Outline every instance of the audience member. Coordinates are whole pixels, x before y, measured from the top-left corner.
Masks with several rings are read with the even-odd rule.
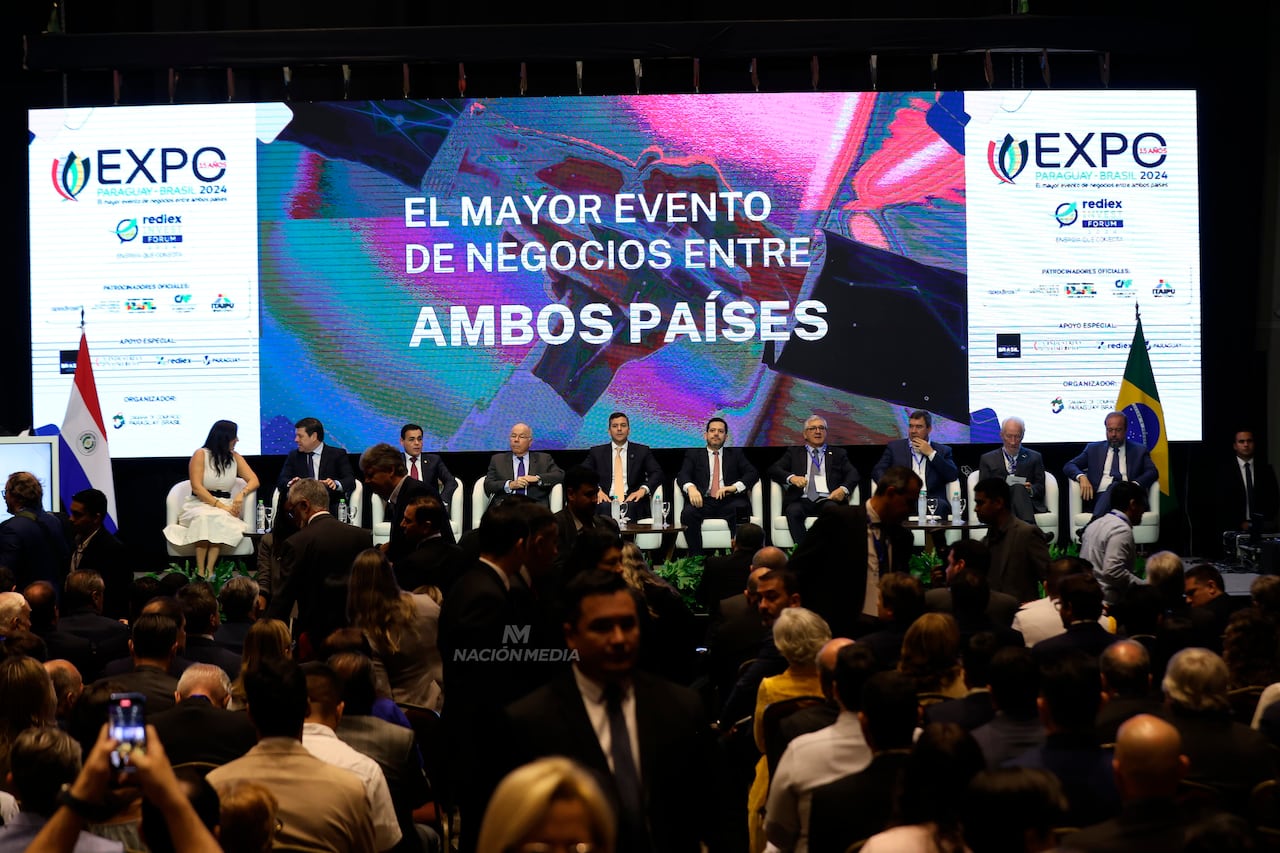
[[[899,672],[882,672],[871,676],[863,687],[857,716],[866,744],[873,757],[864,769],[812,788],[808,827],[808,849],[815,851],[840,851],[887,828],[894,806],[894,798],[909,756],[919,714],[914,684]]]
[[[877,671],[876,659],[868,648],[855,644],[844,648],[838,653],[835,675],[835,694],[841,712],[832,726],[796,738],[787,748],[778,765],[777,774],[769,788],[764,829],[769,843],[778,850],[805,852],[812,846],[809,842],[811,793],[816,788],[867,768],[872,759],[872,751],[860,721],[864,703],[864,689]]]
[[[34,581],[45,580],[57,586],[67,564],[68,552],[61,524],[57,517],[43,509],[44,490],[39,480],[30,472],[15,472],[8,477],[4,489],[4,502],[11,517],[0,523],[0,567],[8,567],[13,573],[16,586],[22,588]]]
[[[221,623],[218,600],[208,582],[197,582],[183,586],[178,592],[176,597],[183,609],[186,639],[183,656],[194,662],[211,664],[220,667],[232,678],[239,676],[240,656],[216,643],[214,636]]]
[[[615,853],[615,819],[611,807],[591,773],[568,758],[554,756],[536,760],[512,771],[497,786],[479,832],[478,853],[506,853],[510,851],[563,849],[606,853]]]
[[[1223,639],[1223,657],[1230,674],[1229,685],[1231,689],[1265,686],[1280,681],[1280,662],[1276,659],[1280,648],[1276,623],[1254,607],[1235,611],[1229,619]]]
[[[218,595],[222,613],[222,619],[213,636],[215,643],[233,653],[237,659],[236,671],[238,675],[239,660],[243,652],[244,639],[250,628],[262,615],[262,596],[260,587],[256,580],[248,576],[236,575],[224,584]]]
[[[1280,575],[1260,575],[1251,583],[1250,590],[1252,605],[1269,618],[1280,621]]]
[[[1225,586],[1221,574],[1216,567],[1207,563],[1200,563],[1186,570],[1184,577],[1186,599],[1193,613],[1205,613],[1211,615],[1213,645],[1210,649],[1220,652],[1222,648],[1221,641],[1231,615],[1237,608],[1237,604],[1224,592]]]
[[[1094,576],[1101,585],[1106,603],[1114,605],[1121,600],[1124,592],[1130,585],[1146,582],[1134,574],[1134,566],[1136,549],[1132,528],[1139,523],[1146,508],[1146,490],[1135,483],[1126,481],[1116,483],[1109,494],[1112,508],[1103,514],[1096,515],[1084,529],[1081,538],[1080,557],[1091,564]]]
[[[564,507],[555,514],[559,543],[559,553],[564,557],[570,553],[580,533],[584,530],[596,530],[615,533],[619,530],[617,522],[607,514],[597,513],[597,507],[608,509],[610,502],[606,494],[603,503],[598,500],[603,494],[600,483],[600,478],[596,471],[584,465],[577,465],[566,470],[564,484]]]
[[[731,550],[728,555],[707,557],[695,594],[697,602],[710,611],[722,600],[738,593],[745,586],[752,567],[752,558],[765,544],[764,528],[752,523],[745,523],[738,526],[731,544]]]
[[[40,662],[30,657],[15,655],[0,659],[0,719],[0,780],[9,772],[9,753],[16,738],[23,731],[30,728],[54,725],[56,711],[54,690],[50,676]]]
[[[187,800],[202,826],[214,837],[218,837],[220,814],[220,804],[218,794],[205,778],[205,772],[202,768],[175,766],[172,770],[175,779],[178,794]],[[144,798],[141,805],[141,837],[151,853],[185,853],[185,849],[177,843],[171,833],[163,810],[153,802]]]
[[[421,495],[407,500],[399,525],[406,545],[393,564],[397,581],[404,590],[413,590],[426,585],[434,586],[444,592],[451,587],[466,566],[461,549],[455,542],[452,526],[446,507],[438,497]]]
[[[1046,734],[1045,742],[1011,761],[1008,765],[1043,769],[1053,773],[1061,783],[1068,801],[1067,826],[1086,826],[1113,817],[1119,810],[1119,802],[1111,767],[1111,753],[1100,746],[1093,728],[1101,702],[1101,682],[1097,658],[1081,652],[1070,652],[1051,658],[1041,666],[1040,693],[1037,703]]]
[[[350,771],[361,780],[370,809],[373,823],[375,850],[388,851],[400,841],[402,834],[383,772],[375,761],[339,739],[335,731],[342,717],[343,707],[340,684],[332,669],[323,663],[311,662],[302,667],[306,680],[309,709],[302,730],[302,744],[311,754],[330,765]]]
[[[962,571],[969,569],[983,576],[987,576],[990,566],[990,552],[986,545],[980,541],[962,539],[945,547],[944,569],[947,587],[927,590],[925,597],[925,607],[928,612],[954,613],[953,595],[949,585]],[[1011,625],[1019,605],[1018,599],[1006,593],[991,590],[985,613],[993,625],[1007,628]]]
[[[128,655],[129,628],[115,619],[109,618],[102,613],[106,594],[104,579],[96,572],[81,570],[69,573],[65,579],[59,614],[59,625],[62,630],[87,640],[92,644],[94,652],[94,664],[91,672],[81,673],[87,679],[95,678],[105,663]]]
[[[765,711],[772,704],[797,697],[821,695],[821,687],[817,664],[817,655],[823,645],[831,639],[830,629],[820,616],[802,607],[792,607],[782,610],[773,624],[772,629],[775,647],[786,661],[786,669],[780,674],[762,679],[758,688],[753,720],[754,739],[759,754],[753,783],[748,796],[748,824],[750,849],[757,853],[765,848],[762,817],[770,785],[770,774],[766,756],[765,731]]]
[[[963,849],[961,824],[963,801],[962,794],[973,777],[983,769],[982,755],[972,737],[960,727],[952,724],[932,724],[925,727],[908,758],[902,773],[902,783],[895,800],[893,827],[870,838],[862,849],[864,853],[903,853],[908,850],[926,853],[946,853]]]
[[[741,665],[754,658],[769,632],[760,617],[758,581],[773,568],[753,564],[760,557],[757,551],[744,591],[722,600],[713,614],[707,637],[707,670],[714,693],[708,707],[721,708],[733,688]],[[781,566],[785,567],[786,559],[783,553]],[[761,551],[777,550],[769,546]]]
[[[417,705],[439,711],[443,703],[442,686],[443,666],[437,642],[440,608],[429,596],[402,592],[386,556],[375,549],[368,549],[357,556],[350,569],[347,610],[350,623],[363,631],[372,649],[375,668],[381,669],[395,701]]]
[[[141,609],[139,616],[132,620],[131,625],[135,627],[142,615],[161,615],[172,621],[176,627],[175,652],[172,656],[168,668],[168,673],[176,680],[191,662],[180,654],[186,646],[185,615],[183,608],[171,594],[160,594],[149,600]],[[102,669],[102,676],[107,677],[120,675],[133,671],[135,664],[132,652],[126,657],[107,662]],[[186,576],[179,573],[170,573],[179,581],[173,591],[186,584]]]
[[[1099,659],[1102,688],[1106,699],[1096,718],[1096,733],[1101,744],[1115,743],[1120,725],[1129,719],[1140,714],[1147,714],[1162,718],[1166,716],[1163,705],[1157,696],[1153,694],[1152,670],[1149,654],[1143,645],[1131,639],[1115,641],[1105,649]]]
[[[225,786],[220,793],[220,807],[219,840],[224,851],[242,851],[246,853],[267,853],[271,850],[276,836],[279,806],[276,798],[266,786],[250,781],[242,781]]]
[[[1239,812],[1247,808],[1249,792],[1259,783],[1276,776],[1276,765],[1265,738],[1245,725],[1232,721],[1228,693],[1229,671],[1222,659],[1206,649],[1190,648],[1180,652],[1171,659],[1163,681],[1163,687],[1172,722],[1182,739],[1182,749],[1190,761],[1189,780],[1210,786],[1222,792],[1225,806]]]
[[[990,699],[995,712],[991,721],[973,730],[973,735],[983,754],[987,768],[993,770],[1000,768],[1007,762],[1044,743],[1046,733],[1037,708],[1040,685],[1040,674],[1030,650],[1006,647],[997,651],[991,660],[990,675]]]
[[[199,762],[220,765],[243,756],[256,744],[256,734],[246,715],[226,710],[231,697],[231,687],[227,672],[212,664],[192,664],[178,681],[174,695],[175,705],[168,710],[150,715],[150,719],[165,744],[167,753],[175,763]]]
[[[754,658],[741,672],[721,711],[720,722],[725,731],[736,722],[752,715],[760,684],[765,678],[780,674],[787,668],[787,662],[775,645],[772,627],[785,609],[802,606],[796,575],[786,569],[765,572],[757,581],[758,609],[761,620],[768,630]]]
[[[171,617],[147,612],[133,622],[130,644],[132,667],[129,671],[105,677],[99,681],[109,680],[114,684],[118,684],[127,692],[137,692],[146,696],[148,712],[153,714],[173,707],[177,680],[169,671],[178,647],[178,625]]]
[[[964,796],[964,840],[968,849],[975,853],[1036,853],[1058,849],[1055,830],[1060,826],[1067,807],[1067,802],[1057,778],[1047,771],[1028,768],[1015,767],[982,771],[972,779]]]
[[[92,672],[95,664],[93,644],[82,637],[59,628],[59,613],[56,588],[48,581],[35,581],[23,590],[23,596],[29,606],[30,630],[44,641],[46,652],[46,660],[59,659],[69,659],[79,670]]]
[[[108,511],[108,500],[104,492],[91,488],[76,492],[72,497],[68,513],[70,524],[75,534],[69,565],[69,571],[93,571],[98,573],[106,584],[106,597],[103,603],[103,613],[115,619],[128,617],[128,590],[133,578],[133,570],[127,548],[104,527]]]
[[[230,710],[242,710],[246,707],[247,697],[244,687],[244,679],[247,674],[256,670],[266,660],[291,657],[292,641],[288,627],[284,622],[273,619],[263,619],[254,623],[246,635],[241,659],[240,674],[232,683],[231,692],[232,698],[228,705]]]
[[[211,771],[207,778],[216,789],[245,780],[266,784],[278,799],[282,827],[276,839],[279,843],[311,848],[343,850],[371,853],[376,849],[374,827],[363,784],[355,774],[333,766],[313,756],[301,743],[305,718],[309,710],[306,679],[299,667],[289,660],[265,660],[258,668],[243,675],[248,701],[248,716],[258,733],[260,741],[246,755]]]
[[[1040,599],[1039,583],[1044,580],[1049,559],[1048,545],[1044,535],[1036,525],[1013,515],[1010,487],[1003,478],[990,478],[978,482],[973,490],[974,510],[979,520],[989,527],[985,541],[990,550],[991,567],[987,579],[993,592],[1001,592],[1011,595],[1021,603]]]
[[[971,637],[978,633],[988,633],[994,635],[1000,645],[1024,646],[1023,636],[1006,625],[994,623],[988,614],[989,601],[992,594],[984,574],[971,568],[967,567],[954,575],[949,584],[952,599],[953,613],[959,629],[962,649],[967,647]]]
[[[840,710],[839,704],[835,697],[835,670],[840,650],[854,642],[847,638],[833,638],[824,644],[818,654],[817,661],[822,694],[826,701],[797,710],[779,720],[774,731],[765,730],[766,756],[771,777],[785,749],[793,740],[801,735],[824,729],[836,721]]]
[[[1059,585],[1062,579],[1070,575],[1091,573],[1091,566],[1077,557],[1067,557],[1055,559],[1046,568],[1045,585],[1046,597],[1021,605],[1013,619],[1012,627],[1021,633],[1028,648],[1034,647],[1040,641],[1062,634],[1065,630],[1059,611]]]
[[[940,701],[965,695],[962,667],[960,663],[960,638],[957,623],[951,615],[940,613],[926,613],[917,619],[905,635],[898,670],[913,680],[923,701]]]
[[[679,684],[689,684],[694,680],[696,663],[694,650],[697,645],[698,623],[677,588],[653,572],[644,558],[643,552],[632,540],[623,543],[620,567],[624,580],[638,597],[642,634],[646,637],[641,649],[640,668]]]
[[[59,725],[65,729],[65,725],[84,688],[83,676],[76,667],[65,659],[55,659],[45,662],[44,666],[50,677],[54,688],[56,707],[55,715]]]
[[[878,615],[884,627],[859,638],[858,642],[866,645],[872,650],[881,669],[891,670],[896,668],[900,657],[902,643],[909,628],[925,610],[926,593],[920,581],[910,574],[894,572],[882,575],[877,603]]]
[[[1180,781],[1187,776],[1189,765],[1177,729],[1164,720],[1150,715],[1140,714],[1122,723],[1117,736],[1113,766],[1116,787],[1122,800],[1122,809],[1118,816],[1070,835],[1065,840],[1067,848],[1092,853],[1163,853],[1181,849],[1190,811],[1176,800]]]
[[[1096,658],[1116,639],[1098,621],[1103,609],[1103,591],[1097,579],[1091,575],[1072,575],[1061,580],[1058,586],[1059,596],[1059,613],[1065,632],[1037,643],[1032,650],[1037,661],[1042,665],[1052,658],[1072,652],[1079,651]]]
[[[979,632],[970,637],[961,654],[966,694],[962,697],[928,705],[923,708],[923,720],[925,724],[937,722],[949,722],[958,724],[970,732],[990,722],[995,714],[990,691],[990,675],[992,659],[1001,646],[993,632]]]

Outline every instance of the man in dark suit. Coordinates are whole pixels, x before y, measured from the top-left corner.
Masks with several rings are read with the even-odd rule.
[[[98,489],[87,489],[74,494],[69,509],[70,524],[75,532],[75,540],[70,559],[69,571],[84,570],[97,571],[106,584],[103,612],[114,618],[128,617],[128,591],[133,579],[133,568],[124,545],[103,527],[108,505],[106,495]]]
[[[952,458],[952,451],[947,445],[929,442],[932,426],[932,415],[928,411],[918,410],[911,413],[908,420],[908,438],[891,441],[887,444],[882,456],[872,471],[872,479],[879,483],[888,469],[897,466],[907,467],[923,480],[926,495],[939,500],[939,514],[945,517],[949,516],[949,503],[950,497],[947,493],[947,484],[958,479],[958,470]]]
[[[64,659],[71,662],[83,677],[87,676],[91,680],[96,677],[94,646],[89,640],[59,628],[59,614],[55,587],[47,581],[36,581],[25,588],[22,593],[28,606],[29,630],[45,642],[47,653],[46,660]],[[0,634],[8,633],[7,626],[0,626]],[[0,593],[0,598],[15,593]]]
[[[596,473],[601,482],[595,497],[600,514],[609,515],[611,497],[626,501],[631,507],[628,515],[634,519],[648,516],[649,507],[643,504],[662,483],[663,473],[649,447],[629,441],[629,417],[623,412],[613,412],[607,422],[611,442],[590,448],[582,465]]]
[[[527,424],[518,423],[513,426],[509,435],[510,452],[494,454],[491,458],[484,482],[484,491],[491,496],[492,504],[499,504],[508,494],[524,494],[548,508],[550,492],[555,485],[562,482],[564,474],[549,454],[530,450],[533,438],[532,430]]]
[[[1040,599],[1039,584],[1045,579],[1049,560],[1048,544],[1039,528],[1012,514],[1011,496],[1022,493],[1021,486],[1009,486],[1001,476],[982,480],[975,485],[973,499],[975,512],[982,523],[988,526],[986,542],[990,549],[991,562],[988,580],[991,590],[1012,595],[1021,603]]]
[[[1046,662],[1080,651],[1096,660],[1116,637],[1100,625],[1098,620],[1102,613],[1103,601],[1102,590],[1097,580],[1091,575],[1071,575],[1059,582],[1059,603],[1061,619],[1066,629],[1064,633],[1041,641],[1031,648],[1035,659],[1042,667]]]
[[[352,562],[362,551],[372,547],[371,531],[342,523],[327,511],[327,494],[325,485],[318,480],[306,479],[295,482],[288,492],[293,514],[302,529],[283,543],[280,553],[284,580],[281,588],[269,604],[268,617],[287,620],[294,603],[299,605],[294,627],[295,636],[308,633],[312,649],[318,649],[330,632],[347,625],[347,587]]]
[[[144,613],[133,622],[130,646],[132,667],[130,671],[105,676],[97,684],[119,685],[122,692],[137,692],[146,695],[148,712],[159,712],[175,706],[174,695],[178,681],[169,671],[177,651],[179,642],[178,622],[168,616],[157,613]]]
[[[434,454],[423,454],[423,430],[421,426],[411,423],[403,426],[400,433],[404,461],[408,477],[421,482],[427,487],[427,493],[438,498],[447,506],[451,505],[459,484],[440,457]]]
[[[411,591],[425,585],[434,586],[445,594],[465,568],[462,550],[453,542],[449,519],[444,505],[439,498],[431,496],[417,496],[405,505],[399,527],[404,536],[407,550],[397,557],[393,565],[397,580],[402,589]]]
[[[45,580],[59,588],[68,557],[68,550],[60,521],[52,514],[43,510],[43,487],[35,476],[27,472],[15,472],[9,476],[5,484],[4,500],[11,517],[0,524],[0,567],[8,567],[12,572],[19,590],[34,581]]]
[[[822,503],[827,500],[846,502],[859,483],[859,474],[842,448],[832,448],[827,445],[828,426],[825,418],[812,414],[804,423],[803,446],[788,448],[777,462],[767,470],[767,476],[783,487],[783,510],[793,542],[799,544],[806,534],[805,519],[816,516]]]
[[[866,741],[873,754],[872,762],[864,769],[813,789],[811,794],[807,846],[814,851],[839,851],[882,831],[888,826],[894,811],[894,796],[909,756],[918,714],[914,683],[898,672],[882,672],[871,677],[862,691],[859,718]]]
[[[186,639],[184,656],[191,661],[217,666],[231,678],[239,676],[241,657],[215,642],[214,635],[220,623],[219,603],[210,586],[203,582],[188,584],[180,589],[176,596],[183,609]]]
[[[360,465],[367,488],[379,498],[386,501],[386,516],[391,528],[390,542],[382,548],[393,565],[413,547],[402,525],[405,508],[417,498],[430,496],[426,483],[408,477],[403,454],[387,443],[378,443],[366,449],[360,458]],[[449,541],[453,541],[452,527],[446,524],[439,532]]]
[[[1091,442],[1074,458],[1065,465],[1063,471],[1067,478],[1078,482],[1085,509],[1091,508],[1095,518],[1106,514],[1112,508],[1110,489],[1115,483],[1125,481],[1137,483],[1145,493],[1158,478],[1158,472],[1146,448],[1140,443],[1127,440],[1128,420],[1124,413],[1112,411],[1105,418],[1106,441]]]
[[[880,627],[877,619],[880,576],[891,571],[907,571],[912,547],[911,534],[900,525],[915,508],[922,485],[920,477],[906,467],[896,466],[881,472],[878,492],[859,507],[832,504],[825,507],[792,557],[788,567],[799,576],[801,597],[806,606],[823,616],[831,627],[833,636],[859,637]]]
[[[599,474],[587,465],[572,466],[565,472],[564,485],[565,506],[555,514],[558,534],[558,550],[560,561],[566,560],[581,531],[591,529],[603,530],[618,534],[618,525],[610,516],[597,514],[597,496],[601,492]]]
[[[1022,443],[1025,433],[1025,422],[1019,417],[1009,417],[1003,423],[1001,429],[1002,447],[984,454],[980,457],[979,472],[979,481],[995,478],[1007,481],[1012,477],[1022,478],[1026,482],[1011,485],[1010,509],[1016,517],[1031,524],[1035,524],[1035,513],[1049,511],[1045,501],[1045,490],[1046,475],[1043,457],[1039,452],[1025,448]]]
[[[723,418],[713,417],[707,423],[704,434],[706,447],[687,451],[675,484],[686,496],[686,503],[681,514],[681,524],[686,527],[685,536],[691,556],[702,555],[702,521],[717,518],[727,520],[732,534],[740,517],[749,517],[751,509],[749,491],[760,477],[740,449],[725,446],[728,434],[727,422]]]
[[[324,427],[317,418],[308,417],[300,420],[295,424],[295,450],[289,453],[276,483],[276,490],[281,493],[280,504],[284,501],[283,492],[299,479],[316,479],[323,483],[328,491],[328,507],[330,512],[336,513],[341,500],[349,500],[355,484],[355,477],[345,450],[324,445]]]
[[[81,672],[86,682],[91,681],[106,663],[129,655],[130,627],[102,614],[105,585],[100,575],[93,571],[79,570],[68,573],[61,601],[59,626],[62,630],[90,641],[94,650],[94,664],[91,672]]]
[[[225,710],[230,698],[230,680],[227,673],[213,664],[195,663],[185,670],[175,689],[175,706],[148,719],[155,727],[170,761],[174,764],[197,762],[221,765],[241,757],[257,743],[257,734],[246,714]]]
[[[1219,521],[1218,530],[1250,531],[1255,518],[1260,524],[1263,533],[1276,530],[1277,514],[1280,509],[1280,491],[1275,473],[1271,465],[1258,459],[1255,454],[1256,446],[1253,432],[1245,430],[1236,432],[1233,443],[1234,456],[1232,460],[1221,467],[1216,490],[1213,499]]]
[[[749,523],[739,525],[732,541],[731,554],[724,556],[713,556],[706,558],[702,575],[695,593],[697,601],[709,610],[717,606],[721,600],[740,593],[746,586],[754,555],[764,546],[764,530],[758,525]]]
[[[439,643],[444,665],[444,681],[448,686],[443,714],[454,792],[465,823],[477,829],[490,793],[501,777],[501,751],[494,738],[503,707],[528,692],[530,667],[497,654],[513,642],[523,646],[522,630],[528,628],[531,637],[530,615],[522,608],[523,597],[513,592],[513,583],[524,562],[528,528],[516,506],[491,508],[481,519],[477,534],[480,559],[465,571],[444,598],[439,621]],[[475,830],[463,834],[462,850],[475,850]]]
[[[697,853],[711,816],[706,806],[710,742],[699,699],[693,691],[669,683],[638,670],[640,631],[635,599],[619,575],[594,570],[580,575],[567,587],[566,643],[578,655],[573,670],[508,707],[505,714],[509,748],[508,769],[549,754],[573,757],[601,780],[618,816],[618,852],[625,853],[660,850],[666,853]]]

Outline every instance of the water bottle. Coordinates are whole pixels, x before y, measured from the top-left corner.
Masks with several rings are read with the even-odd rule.
[[[917,513],[918,523],[925,524],[927,519],[927,507],[926,503],[927,497],[925,489],[922,487],[918,499]]]
[[[348,523],[349,519],[348,508],[345,499],[341,499],[338,508],[338,520],[343,523]]]
[[[950,504],[951,524],[962,524],[964,520],[962,517],[963,512],[961,504],[960,492],[956,490],[951,493]]]
[[[662,510],[662,503],[659,495],[655,494],[651,497],[651,514],[652,524],[655,528],[664,526],[664,522]]]
[[[611,506],[610,510],[613,521],[621,526],[621,511],[620,502],[617,496],[610,496]]]
[[[256,524],[257,532],[262,533],[266,533],[266,508],[263,500],[258,500],[256,510]]]

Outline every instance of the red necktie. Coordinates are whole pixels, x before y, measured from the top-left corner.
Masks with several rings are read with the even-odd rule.
[[[415,456],[411,458],[410,472],[410,477],[416,480],[421,480],[418,465],[418,457]]]
[[[710,492],[714,498],[721,479],[721,464],[718,450],[713,452],[713,467]]]

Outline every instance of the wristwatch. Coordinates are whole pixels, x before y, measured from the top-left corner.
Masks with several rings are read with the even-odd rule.
[[[71,791],[70,783],[63,783],[55,800],[58,804],[66,807],[89,823],[100,823],[111,817],[115,810],[105,803],[92,803],[75,796]]]

